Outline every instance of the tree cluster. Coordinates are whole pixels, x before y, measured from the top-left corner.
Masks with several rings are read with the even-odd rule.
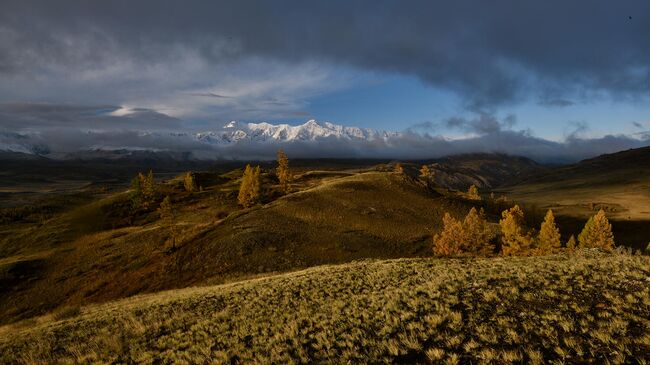
[[[449,213],[445,213],[443,220],[443,228],[442,232],[434,236],[434,253],[438,256],[446,256],[457,255],[463,253],[478,254],[490,254],[493,250],[492,241],[495,235],[490,228],[486,220],[483,210],[478,211],[472,207],[462,222],[452,217]]]
[[[516,255],[541,255],[557,252],[562,249],[561,233],[555,221],[555,217],[552,210],[548,210],[537,234],[532,230],[528,231],[525,226],[524,213],[520,206],[516,205],[503,211],[499,222],[500,232],[500,253],[505,256]],[[475,254],[488,254],[494,251],[491,242],[495,235],[490,230],[482,209],[479,214],[473,207],[463,221],[456,220],[450,214],[446,213],[443,219],[443,231],[434,236],[434,243],[433,252],[438,256],[450,256],[464,253]],[[572,234],[564,247],[569,250],[577,248],[598,248],[609,251],[613,249],[615,245],[611,225],[602,209],[596,214],[590,218],[576,241]]]

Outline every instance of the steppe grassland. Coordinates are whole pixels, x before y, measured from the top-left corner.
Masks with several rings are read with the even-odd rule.
[[[473,259],[408,259],[356,262],[342,265],[324,266],[276,276],[219,286],[163,292],[81,309],[80,314],[61,320],[46,316],[22,327],[4,328],[0,335],[0,361],[6,363],[73,362],[220,363],[238,360],[243,363],[367,362],[406,363],[569,363],[573,362],[616,363],[650,361],[650,260],[647,256],[607,255],[583,250],[573,256]]]

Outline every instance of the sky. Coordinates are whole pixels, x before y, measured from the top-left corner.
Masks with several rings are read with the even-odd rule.
[[[37,137],[51,149],[67,147],[87,148],[80,140],[90,130],[106,137],[139,131],[193,132],[217,129],[229,120],[300,124],[311,118],[349,126],[413,133],[450,140],[465,139],[478,143],[480,151],[489,150],[483,142],[498,133],[562,144],[577,142],[600,147],[585,148],[578,158],[627,147],[647,146],[650,135],[650,3],[646,1],[577,0],[567,1],[474,0],[442,1],[270,1],[256,0],[220,1],[117,0],[109,1],[62,0],[58,1],[0,0],[0,145]],[[507,142],[501,142],[494,150],[510,152]],[[619,143],[608,149],[601,147],[614,137]]]

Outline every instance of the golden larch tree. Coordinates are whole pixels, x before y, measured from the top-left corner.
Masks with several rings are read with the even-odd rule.
[[[524,233],[524,229],[523,225],[524,221],[524,213],[518,205],[502,212],[502,218],[499,223],[501,229],[502,253],[504,255],[511,255],[516,254],[528,248],[530,240]]]
[[[481,198],[478,192],[478,188],[474,185],[472,184],[468,189],[467,194],[466,192],[466,197],[471,200],[481,200]]]
[[[487,254],[491,253],[493,249],[491,243],[494,236],[488,225],[483,208],[478,212],[476,208],[472,207],[463,221],[462,227],[464,239],[461,243],[461,249],[466,252],[477,254]]]
[[[576,240],[574,235],[571,235],[569,239],[566,244],[566,248],[572,251],[573,250],[577,247],[577,245]]]
[[[131,184],[132,190],[132,197],[131,197],[134,208],[139,209],[141,208],[148,209],[156,199],[156,188],[153,173],[151,169],[147,175],[140,173],[133,179]]]
[[[176,213],[172,204],[170,197],[166,196],[161,203],[158,209],[159,215],[164,224],[169,227],[171,234],[171,240],[172,244],[171,249],[172,251],[176,249],[176,240],[177,236],[176,231]]]
[[[142,189],[144,197],[150,201],[154,199],[156,192],[156,187],[153,172],[152,170],[149,170],[149,172],[145,178],[142,184]]]
[[[404,169],[401,163],[396,163],[394,167],[394,171],[396,174],[403,175],[404,173]]]
[[[278,166],[276,172],[279,182],[281,190],[285,193],[287,193],[290,191],[291,173],[289,167],[289,161],[287,156],[281,148],[277,153],[277,160]]]
[[[250,194],[250,199],[253,203],[253,204],[258,202],[261,194],[261,170],[260,166],[256,166],[252,171],[251,187]]]
[[[449,213],[445,213],[443,220],[443,230],[438,234],[434,235],[433,240],[434,244],[433,251],[436,256],[449,256],[456,255],[461,253],[461,243],[465,241],[465,235],[461,222],[452,217]]]
[[[247,164],[241,179],[239,192],[238,197],[238,203],[246,208],[250,204],[249,200],[252,178],[252,170],[251,166]]]
[[[260,174],[261,174],[259,165],[253,168],[249,165],[247,165],[242,177],[238,197],[238,203],[245,207],[250,207],[257,203],[259,199],[261,188]]]
[[[420,178],[427,180],[430,178],[431,172],[428,166],[423,164],[420,170]]]
[[[603,209],[601,208],[597,214],[589,218],[578,238],[579,246],[581,248],[600,248],[606,250],[612,250],[615,245],[611,224],[609,222]]]
[[[561,237],[559,229],[555,222],[555,218],[551,209],[546,212],[545,218],[540,227],[539,233],[537,237],[537,245],[539,250],[543,253],[550,253],[560,248],[561,246]]]
[[[193,192],[197,190],[197,185],[195,175],[194,173],[190,171],[185,174],[183,180],[184,187],[187,192]]]

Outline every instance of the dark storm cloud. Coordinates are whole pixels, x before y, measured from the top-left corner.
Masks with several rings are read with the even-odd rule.
[[[469,133],[481,135],[491,134],[499,132],[503,130],[512,128],[516,123],[516,117],[513,115],[508,115],[500,122],[495,115],[487,113],[479,113],[477,117],[468,119],[463,117],[453,117],[446,120],[445,124],[447,128],[460,130]]]
[[[586,90],[603,91],[617,97],[645,95],[650,91],[649,70],[650,3],[643,0],[617,2],[609,0],[539,1],[502,0],[490,1],[322,1],[193,1],[183,2],[167,0],[60,1],[4,0],[0,14],[0,76],[11,80],[11,85],[0,89],[0,97],[11,97],[12,90],[20,90],[21,96],[33,93],[28,82],[48,77],[67,82],[61,75],[83,74],[89,80],[102,79],[102,70],[126,67],[118,88],[132,87],[128,80],[137,77],[135,69],[161,69],[160,77],[180,77],[163,72],[167,67],[191,56],[210,66],[250,58],[273,59],[289,64],[314,61],[345,65],[365,69],[413,75],[430,84],[458,92],[472,110],[528,98],[530,93],[548,90],[570,93]],[[565,105],[567,100],[560,96],[549,103],[559,106]],[[54,97],[57,90],[44,91]]]
[[[97,146],[189,150],[206,157],[273,157],[278,145],[237,145],[222,149],[202,144],[183,134],[189,122],[178,116],[205,109],[203,115],[233,118],[265,119],[308,115],[308,97],[333,84],[347,81],[346,70],[413,75],[427,84],[457,93],[476,116],[451,118],[441,124],[476,136],[456,141],[429,135],[440,125],[432,123],[416,126],[387,141],[355,142],[324,140],[316,144],[294,143],[286,149],[296,156],[427,158],[464,152],[500,152],[524,155],[542,160],[575,159],[649,144],[647,133],[635,138],[620,136],[586,139],[587,124],[576,123],[567,130],[565,142],[554,142],[534,137],[529,131],[514,131],[515,116],[500,118],[493,112],[504,104],[535,100],[546,107],[566,107],[595,95],[618,99],[647,97],[650,92],[650,2],[640,0],[617,2],[609,0],[537,1],[506,0],[476,1],[283,1],[246,0],[228,1],[117,0],[109,1],[64,0],[55,1],[3,0],[0,6],[0,103],[0,145],[34,151],[68,152]],[[50,103],[18,103],[11,100],[36,100]]]

